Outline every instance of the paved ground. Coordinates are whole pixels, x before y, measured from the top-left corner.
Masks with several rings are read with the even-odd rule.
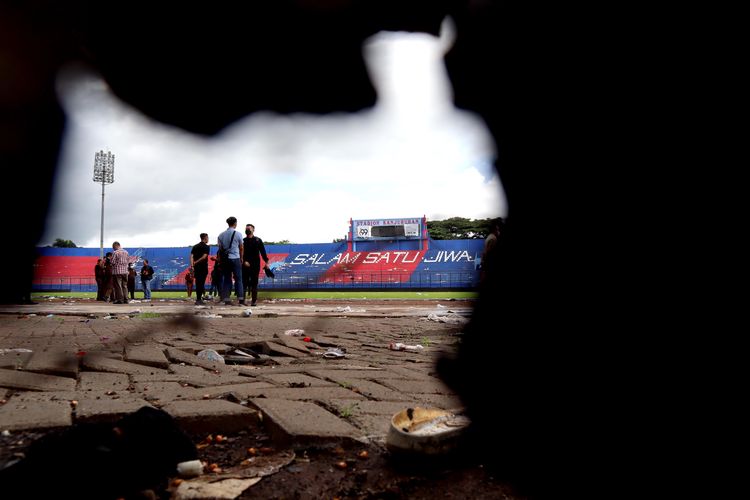
[[[170,300],[114,305],[88,300],[42,300],[38,305],[0,306],[0,430],[44,429],[68,426],[76,422],[113,421],[145,404],[160,407],[176,417],[184,428],[198,432],[231,432],[262,424],[276,441],[290,445],[350,441],[384,442],[391,414],[410,406],[435,406],[450,409],[460,408],[460,402],[434,374],[435,357],[453,350],[472,305],[470,301],[409,301],[383,300],[322,301],[302,300],[259,301],[259,307],[196,307],[184,300]],[[218,364],[195,355],[206,348],[225,355],[235,347],[246,347],[264,356],[254,365]],[[418,352],[390,351],[390,343],[422,344],[425,348]],[[333,346],[346,352],[344,358],[328,359],[322,355]],[[290,329],[305,329],[303,337],[284,334]]]

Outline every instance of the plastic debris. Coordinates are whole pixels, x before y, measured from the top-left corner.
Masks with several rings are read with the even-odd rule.
[[[2,355],[10,353],[29,353],[33,352],[32,350],[23,348],[7,348],[5,349],[0,349],[0,355]]]
[[[246,317],[250,317],[252,314],[252,310],[248,308],[243,311],[243,316]]]
[[[226,364],[224,358],[216,351],[212,349],[206,349],[197,353],[197,357],[202,359],[206,359],[206,360],[218,362],[222,364]]]
[[[465,317],[459,315],[455,313],[451,313],[442,315],[438,315],[433,313],[430,313],[427,318],[428,320],[433,321],[446,323],[453,324],[464,324],[468,323],[469,319]]]
[[[285,331],[284,334],[288,336],[300,336],[304,335],[305,331],[304,329],[291,329]]]
[[[340,348],[336,348],[332,347],[322,354],[323,357],[331,359],[336,359],[343,358],[345,357],[345,353]]]
[[[46,317],[54,317],[54,314],[47,314]]]
[[[391,342],[389,345],[389,350],[399,351],[418,352],[424,349],[424,346],[418,344],[414,345],[410,345],[401,343],[395,343]]]
[[[192,460],[177,464],[177,470],[178,474],[182,477],[195,477],[200,475],[203,471],[203,463],[199,460]]]

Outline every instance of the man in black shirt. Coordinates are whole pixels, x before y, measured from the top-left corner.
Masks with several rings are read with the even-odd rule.
[[[190,267],[194,272],[196,287],[196,293],[197,297],[195,305],[203,305],[202,297],[204,296],[206,278],[208,274],[208,261],[210,250],[208,243],[208,233],[200,233],[201,241],[192,247],[190,258]]]
[[[154,273],[153,267],[149,265],[148,259],[143,259],[143,266],[140,272],[140,275],[144,293],[144,301],[151,301],[151,281],[153,277]]]
[[[243,239],[244,249],[244,259],[242,271],[243,287],[245,292],[251,288],[251,306],[255,306],[257,301],[258,287],[258,279],[260,271],[260,258],[262,257],[264,261],[264,269],[267,269],[269,260],[262,240],[254,235],[255,226],[247,223],[245,232],[247,236]]]

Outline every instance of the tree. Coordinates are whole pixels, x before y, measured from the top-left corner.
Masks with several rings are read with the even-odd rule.
[[[76,244],[72,241],[70,240],[66,240],[59,238],[57,238],[53,244],[52,246],[54,247],[63,248],[77,248]]]
[[[291,244],[290,240],[285,239],[276,242],[272,242],[264,241],[264,245],[286,245]]]
[[[454,217],[443,220],[427,221],[427,227],[431,238],[437,240],[462,239],[484,239],[488,235],[493,219],[489,218],[485,219],[470,219],[459,217]]]

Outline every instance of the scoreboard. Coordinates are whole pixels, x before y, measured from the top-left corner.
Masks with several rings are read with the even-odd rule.
[[[361,241],[405,239],[421,239],[424,232],[424,218],[405,218],[401,219],[389,219],[351,220],[351,232],[352,240],[357,241]]]

